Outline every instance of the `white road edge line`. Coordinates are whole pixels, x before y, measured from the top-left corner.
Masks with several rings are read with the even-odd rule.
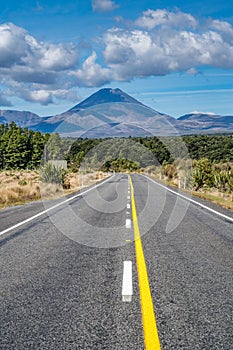
[[[126,219],[126,222],[125,227],[129,229],[131,228],[131,219]]]
[[[60,206],[64,205],[64,204],[69,202],[76,198],[81,196],[98,187],[102,185],[106,182],[110,180],[114,175],[111,175],[113,176],[107,178],[107,179],[100,183],[86,190],[59,203],[33,216],[14,225],[2,231],[0,231],[0,236],[13,230],[14,229],[19,227],[39,217]]]
[[[233,222],[233,218],[232,218],[217,211],[211,208],[192,199],[174,191],[170,189],[164,185],[161,184],[155,181],[149,177],[145,175],[142,175],[157,185],[178,196],[205,209],[228,220],[232,222]]]
[[[127,203],[127,209],[130,209],[130,203]]]
[[[132,261],[124,261],[123,268],[123,273],[122,292],[122,301],[125,302],[131,302],[132,300],[133,291],[132,280]]]

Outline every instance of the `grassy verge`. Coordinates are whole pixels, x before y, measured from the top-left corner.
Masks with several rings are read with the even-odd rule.
[[[227,209],[233,210],[233,203],[232,198],[230,195],[228,196],[221,193],[216,194],[211,192],[199,192],[193,191],[192,194],[200,198],[206,199]]]
[[[227,209],[233,210],[233,193],[229,194],[220,192],[215,189],[208,189],[200,191],[195,191],[193,190],[189,191],[182,189],[182,191],[190,193],[195,196],[203,199],[208,200]],[[156,180],[164,184],[177,188],[178,186],[177,182],[170,181],[166,179],[161,179],[160,180],[158,175],[151,174],[150,176]]]
[[[35,171],[30,171],[23,170],[19,171],[4,171],[0,172],[0,209],[10,206],[24,204],[33,201],[43,199],[49,199],[58,198],[70,193],[80,190],[84,187],[89,186],[99,181],[108,175],[101,172],[80,175],[76,173],[69,173],[67,176],[67,180],[69,184],[69,189],[65,189],[61,186],[55,184],[51,184],[43,183],[39,180],[39,172]]]
[[[85,174],[81,175],[76,173],[69,173],[67,176],[67,180],[70,185],[70,189],[65,189],[55,184],[51,184],[41,183],[39,179],[39,173],[36,171],[27,171],[23,170],[21,171],[4,171],[0,172],[0,209],[4,208],[8,206],[19,205],[36,200],[58,198],[70,193],[77,191],[84,187],[92,185],[107,176],[107,174],[100,172],[89,174]],[[204,191],[192,191],[193,195],[210,201],[228,209],[233,210],[233,194],[227,194],[214,190],[206,190]],[[177,187],[177,183],[166,180],[159,180],[158,176],[151,174],[152,177],[161,182],[174,187]]]

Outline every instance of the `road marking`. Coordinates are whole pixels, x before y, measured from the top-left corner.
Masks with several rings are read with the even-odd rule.
[[[131,227],[131,219],[126,219],[126,225],[125,223],[126,228],[130,229]]]
[[[114,175],[113,175],[102,182],[82,192],[63,201],[39,213],[12,226],[2,231],[0,231],[0,236],[13,230],[14,229],[19,227],[27,223],[32,221],[37,218],[47,213],[52,210],[57,208],[71,201],[76,198],[81,196],[98,187],[102,185],[106,182],[110,180]]]
[[[127,209],[130,209],[130,203],[127,203]]]
[[[127,197],[128,201],[130,199],[130,195],[128,195]]]
[[[175,191],[170,189],[164,185],[161,184],[155,181],[149,177],[144,175],[142,175],[157,185],[178,196],[184,199],[201,207],[209,211],[226,219],[232,222],[233,222],[233,218],[232,218],[217,211],[213,209],[190,198]]]
[[[137,267],[138,275],[138,279],[140,294],[141,309],[142,315],[142,319],[144,334],[144,338],[145,350],[161,350],[157,327],[152,298],[150,288],[147,270],[141,239],[136,209],[134,194],[134,190],[132,180],[130,176],[131,192],[132,218],[133,221],[134,231],[135,246]]]
[[[132,261],[124,261],[123,270],[123,274],[122,293],[122,301],[125,302],[131,302],[133,293],[132,278]]]

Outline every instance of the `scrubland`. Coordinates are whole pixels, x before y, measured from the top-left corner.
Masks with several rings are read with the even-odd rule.
[[[108,175],[101,172],[97,172],[89,174],[68,173],[66,176],[65,186],[52,183],[44,183],[40,181],[40,176],[39,171],[16,170],[0,171],[0,208],[2,208],[13,205],[20,204],[35,200],[51,198],[56,198],[81,189],[86,186],[89,186],[99,181]]]
[[[179,159],[170,164],[165,161],[161,167],[148,167],[144,171],[156,179],[162,182],[179,188],[201,198],[206,199],[233,211],[233,163],[229,162],[225,163],[211,163],[206,157],[198,160],[189,160]]]

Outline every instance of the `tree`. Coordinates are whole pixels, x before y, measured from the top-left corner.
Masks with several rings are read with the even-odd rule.
[[[10,169],[14,168],[23,169],[28,168],[30,169],[38,167],[43,153],[44,146],[48,138],[48,135],[44,135],[39,132],[34,132],[25,128],[24,129],[18,126],[13,122],[8,125],[0,125],[0,169]]]

